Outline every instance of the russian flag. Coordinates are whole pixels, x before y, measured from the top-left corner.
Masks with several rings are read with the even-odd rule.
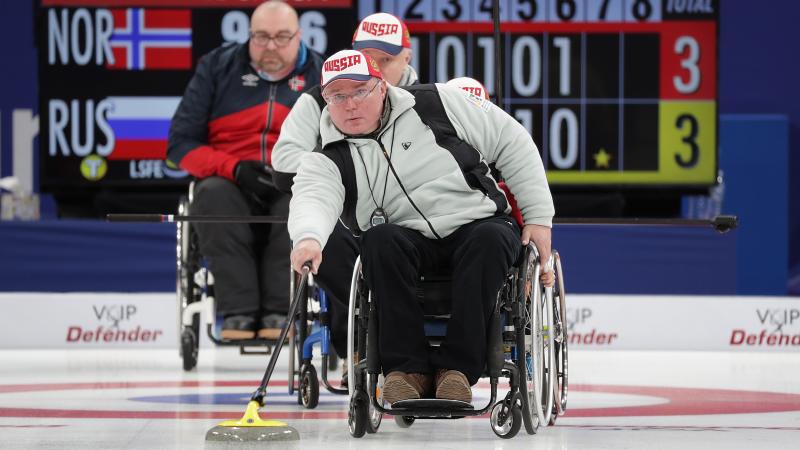
[[[165,159],[170,122],[182,97],[130,97],[118,96],[105,99],[112,104],[106,116],[107,121],[114,134],[114,147],[112,153],[106,158],[113,160]]]
[[[178,69],[191,69],[192,65],[191,55],[192,47],[191,10],[182,10],[130,8],[111,10],[114,24],[113,32],[109,41],[115,62],[107,64],[107,68],[123,70]]]

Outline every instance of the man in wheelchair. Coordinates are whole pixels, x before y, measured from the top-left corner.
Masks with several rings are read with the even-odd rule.
[[[517,121],[490,102],[453,86],[434,84],[398,88],[387,85],[373,60],[355,50],[341,50],[324,62],[322,74],[323,96],[327,104],[319,120],[323,149],[304,156],[294,180],[288,227],[294,246],[290,261],[297,272],[309,261],[314,273],[322,261],[322,249],[340,216],[353,233],[359,234],[364,276],[377,306],[380,362],[385,376],[382,396],[389,402],[428,397],[471,402],[471,388],[481,375],[487,360],[487,326],[498,292],[508,272],[520,254],[521,244],[535,243],[543,262],[549,261],[553,204],[540,155],[529,134]],[[450,273],[452,278],[452,309],[445,339],[437,351],[430,351],[424,332],[423,311],[414,293],[421,274]],[[522,232],[511,218],[508,200],[489,171],[493,162],[515,194],[525,223]],[[544,285],[553,285],[552,270],[541,275]]]
[[[302,44],[298,13],[287,3],[275,1],[261,3],[253,12],[250,22],[250,37],[246,43],[220,46],[202,57],[172,120],[169,135],[168,160],[198,179],[190,212],[194,214],[251,216],[256,215],[286,215],[289,198],[275,188],[272,177],[272,148],[287,114],[301,94],[316,85],[323,56]],[[286,317],[290,281],[286,265],[290,248],[287,230],[282,224],[230,224],[198,223],[192,226],[197,230],[200,250],[208,260],[215,279],[216,313],[223,316],[221,336],[225,340],[277,339]]]

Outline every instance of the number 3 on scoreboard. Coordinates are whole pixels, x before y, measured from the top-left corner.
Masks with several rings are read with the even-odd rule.
[[[700,184],[713,180],[716,162],[716,125],[715,114],[716,102],[712,101],[685,102],[675,101],[662,101],[660,105],[659,144],[659,176],[680,183],[690,184],[695,183]]]
[[[696,39],[691,36],[681,36],[675,42],[674,50],[676,54],[683,55],[688,49],[688,54],[680,62],[681,67],[688,73],[688,80],[684,81],[683,77],[679,75],[672,76],[675,89],[681,94],[692,94],[697,91],[701,81],[701,74],[698,66],[698,62],[700,57],[700,48]]]
[[[700,22],[689,31],[683,28],[679,22],[666,22],[661,25],[660,37],[661,41],[660,62],[661,75],[660,86],[660,98],[674,100],[682,99],[703,100],[711,100],[716,98],[717,59],[715,22]]]
[[[698,122],[696,117],[689,113],[685,113],[678,116],[675,124],[677,129],[685,130],[684,124],[688,124],[688,133],[683,136],[682,141],[684,143],[690,148],[691,152],[690,157],[686,159],[679,153],[675,153],[675,159],[678,165],[684,168],[688,169],[697,165],[700,154],[699,146],[697,142],[698,132]]]

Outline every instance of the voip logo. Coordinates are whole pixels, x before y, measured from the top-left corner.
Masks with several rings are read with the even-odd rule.
[[[136,314],[137,310],[136,306],[132,304],[126,305],[118,305],[112,306],[104,305],[100,306],[96,305],[92,306],[94,314],[98,321],[103,322],[111,322],[111,328],[118,328],[120,323],[124,321],[130,321],[132,317]]]
[[[756,312],[759,322],[764,326],[775,327],[772,333],[778,333],[782,332],[785,325],[792,326],[796,321],[800,321],[800,309],[757,309]]]
[[[567,308],[566,318],[568,326],[568,331],[573,331],[576,325],[585,323],[592,317],[593,313],[592,308]]]

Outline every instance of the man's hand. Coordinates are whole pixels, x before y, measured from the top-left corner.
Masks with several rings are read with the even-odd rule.
[[[236,182],[243,190],[251,195],[257,202],[262,204],[269,203],[281,194],[275,186],[272,178],[272,174],[265,164],[258,161],[244,160],[237,163],[234,172],[234,177]]]
[[[545,226],[530,224],[524,226],[522,232],[522,244],[526,246],[532,241],[539,252],[542,270],[540,279],[542,284],[547,287],[553,287],[555,280],[553,268],[549,264],[551,253],[551,229]]]
[[[290,258],[292,268],[298,273],[302,273],[302,268],[305,263],[311,262],[311,272],[316,275],[322,260],[322,249],[320,243],[313,239],[308,239],[304,239],[295,245],[291,253]]]

